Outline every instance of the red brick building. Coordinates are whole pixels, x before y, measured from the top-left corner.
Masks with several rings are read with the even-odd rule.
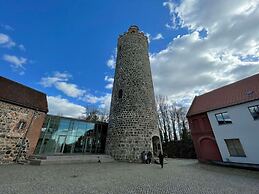
[[[208,161],[222,161],[221,155],[218,148],[214,134],[207,115],[206,113],[207,112],[193,115],[188,114],[188,120],[191,132],[192,138],[197,156],[198,160],[203,162]]]
[[[0,76],[0,163],[10,163],[16,161],[26,160],[28,156],[32,155],[34,151],[38,141],[40,134],[42,125],[44,121],[46,113],[48,112],[47,100],[45,94],[23,85]]]

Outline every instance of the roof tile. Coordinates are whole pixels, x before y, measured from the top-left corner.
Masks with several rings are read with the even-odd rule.
[[[198,114],[214,110],[247,102],[259,99],[259,74],[257,74],[252,76],[236,82],[217,89],[199,96],[196,96],[193,101],[191,106],[187,114],[187,117]]]

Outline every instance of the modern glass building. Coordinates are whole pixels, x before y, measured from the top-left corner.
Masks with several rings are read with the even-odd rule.
[[[107,123],[101,122],[88,122],[84,120],[57,116],[51,115],[47,115],[45,121],[41,130],[41,134],[34,153],[36,155],[51,155],[68,153],[87,153],[85,152],[94,153],[104,153],[105,149],[105,144],[107,132]]]

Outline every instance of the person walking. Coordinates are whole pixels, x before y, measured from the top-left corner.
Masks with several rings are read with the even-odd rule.
[[[141,154],[142,163],[145,163],[145,152],[144,150]]]
[[[163,162],[164,158],[164,157],[162,153],[163,152],[160,152],[158,158],[159,156],[159,160],[160,162],[161,168],[163,168],[163,164],[164,160]]]
[[[150,150],[147,154],[148,165],[149,164],[151,164],[152,156],[152,154]]]
[[[144,154],[144,159],[146,165],[148,162],[148,160],[146,152]]]

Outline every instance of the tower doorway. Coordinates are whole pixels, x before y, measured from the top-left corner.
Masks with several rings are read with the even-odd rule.
[[[158,136],[153,136],[152,139],[153,153],[154,156],[158,156],[159,154],[160,149],[161,151],[160,141]]]

